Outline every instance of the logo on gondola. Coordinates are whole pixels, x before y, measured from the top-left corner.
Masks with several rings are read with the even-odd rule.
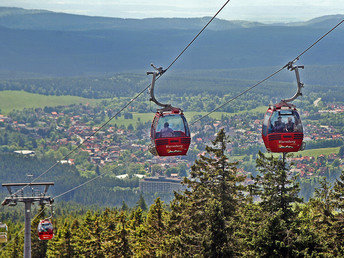
[[[293,141],[280,141],[282,140],[278,141],[278,143],[285,143],[294,144],[297,142]]]
[[[284,146],[280,145],[279,148],[284,149],[290,148],[290,149],[295,147],[291,146]]]
[[[182,152],[182,150],[167,150],[167,153],[177,153]]]
[[[183,145],[166,145],[166,148],[183,148]]]
[[[174,153],[179,153],[183,152],[182,147],[183,149],[183,145],[166,145],[166,149],[167,153],[171,154]]]

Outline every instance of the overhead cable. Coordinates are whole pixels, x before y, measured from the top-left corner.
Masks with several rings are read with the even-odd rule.
[[[233,97],[218,107],[209,112],[201,117],[192,122],[190,125],[191,126],[193,125],[202,119],[206,117],[215,112],[229,103],[233,101],[244,94],[250,91],[256,87],[269,79],[288,67],[293,63],[297,61],[303,55],[307,52],[324,38],[344,22],[344,19],[337,24],[324,34],[312,44],[307,48],[303,51],[296,57],[293,60],[262,80]]]
[[[147,90],[151,85],[150,83],[147,87],[146,87],[133,98],[125,105],[114,115],[106,122],[83,141],[62,158],[62,160],[66,159],[78,149],[93,136],[96,134],[103,128],[108,124],[133,102]],[[231,0],[227,0],[225,3],[216,13],[209,21],[200,31],[190,42],[181,52],[171,63],[164,71],[165,73],[180,57],[191,45],[208,26],[223,9],[230,1]],[[27,187],[41,177],[49,172],[60,163],[58,161],[55,163],[50,167],[38,176],[35,178],[29,183],[14,193],[14,195],[21,191]],[[163,74],[162,72],[159,77],[156,78],[159,79]]]

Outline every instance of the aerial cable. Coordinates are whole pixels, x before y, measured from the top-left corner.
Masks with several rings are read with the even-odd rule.
[[[52,198],[54,199],[54,200],[68,193],[78,189],[79,188],[89,183],[102,176],[106,174],[107,173],[109,172],[107,171],[103,173],[83,183],[75,187],[71,188],[71,189],[64,192]]]
[[[214,109],[208,113],[194,121],[189,125],[191,126],[193,125],[202,119],[217,111],[219,109],[223,107],[229,103],[233,101],[249,91],[256,87],[262,83],[266,81],[278,73],[282,71],[285,67],[283,67],[278,70],[264,79],[260,81],[254,85],[243,91],[218,107]]]
[[[208,26],[216,17],[224,8],[230,1],[231,0],[227,0],[225,3],[217,12],[209,21],[200,31],[190,42],[182,51],[173,61],[164,71],[165,73],[180,57],[189,47],[198,37]]]
[[[290,62],[293,63],[300,59],[299,58],[307,52],[319,42],[334,30],[344,22],[344,19],[342,20],[328,31],[328,32],[323,35],[311,45],[301,53],[294,59]]]
[[[286,68],[290,67],[302,56],[329,34],[344,22],[344,19],[337,24],[328,31],[302,52],[290,62],[285,65],[273,73],[257,83],[243,91],[237,95],[233,97],[218,107],[209,112],[201,117],[192,122],[190,125],[191,126],[193,125],[202,119],[206,117],[215,112],[229,103],[233,101],[244,94],[250,91],[259,85],[266,81],[280,72]]]
[[[65,160],[66,159],[77,150],[85,143],[89,141],[89,139],[99,132],[102,129],[108,124],[133,102],[134,101],[148,89],[150,85],[149,84],[146,88],[139,93],[133,98],[125,105],[114,115],[106,122],[96,130],[78,145],[62,158],[61,160]],[[32,180],[31,182],[24,186],[13,194],[13,195],[17,195],[16,194],[24,189],[29,186],[38,179],[49,172],[61,162],[59,161],[57,161],[50,167],[41,174]]]
[[[116,117],[133,102],[147,90],[151,85],[150,83],[147,87],[146,87],[133,98],[125,105],[114,115],[106,122],[83,141],[62,158],[62,160],[66,159],[78,149],[93,136],[96,134],[103,128],[111,121]],[[171,63],[156,79],[156,80],[160,78],[180,57],[192,44],[199,36],[208,26],[223,9],[230,1],[231,0],[227,0],[225,3],[216,13],[209,21],[200,31],[190,42],[181,52]],[[58,161],[55,163],[45,171],[26,185],[13,194],[14,195],[21,191],[32,184],[34,182],[41,177],[49,172],[60,163]]]

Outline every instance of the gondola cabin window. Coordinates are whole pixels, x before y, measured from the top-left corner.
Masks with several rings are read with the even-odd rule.
[[[174,137],[189,136],[189,134],[188,130],[185,125],[185,122],[182,116],[178,115],[168,115],[160,117],[160,118],[157,125],[156,132],[156,138],[167,138]]]
[[[269,129],[268,132],[271,133],[284,133],[299,132],[303,132],[303,130],[300,118],[298,113],[293,110],[279,110],[281,111],[276,111],[272,114],[269,125]]]

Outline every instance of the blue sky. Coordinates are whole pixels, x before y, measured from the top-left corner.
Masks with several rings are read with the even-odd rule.
[[[225,2],[225,0],[165,0],[161,1],[145,0],[0,0],[0,6],[22,7],[28,9],[42,9],[54,11],[95,16],[100,16],[130,18],[165,17],[195,17],[212,16]],[[344,0],[246,0],[232,0],[218,17],[229,20],[246,20],[266,22],[279,22],[302,21],[325,15],[334,14],[344,14]]]

